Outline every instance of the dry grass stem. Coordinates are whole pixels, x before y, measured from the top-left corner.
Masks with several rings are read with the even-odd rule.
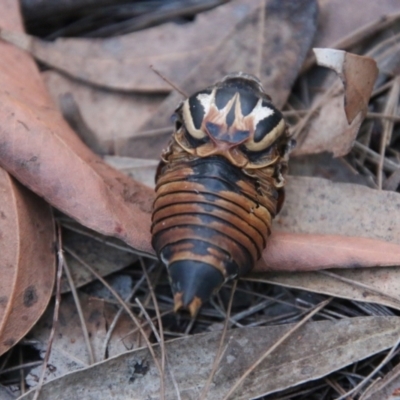
[[[94,355],[87,328],[80,301],[78,295],[70,270],[65,259],[63,265],[64,269],[64,272],[67,278],[77,311],[81,325],[82,331],[84,338],[89,357],[89,365],[90,365],[96,362]]]
[[[41,389],[43,385],[44,380],[48,363],[50,356],[56,328],[58,323],[59,311],[61,299],[61,279],[65,260],[63,255],[62,244],[61,229],[59,225],[57,227],[58,240],[57,245],[58,245],[57,252],[57,265],[56,286],[55,303],[53,317],[53,322],[48,341],[45,356],[43,362],[40,378],[38,383],[35,389],[33,400],[37,400],[39,397]]]
[[[199,397],[199,400],[205,400],[207,396],[209,389],[215,374],[220,363],[224,352],[223,347],[228,329],[229,325],[230,317],[233,301],[233,300],[237,285],[237,280],[235,280],[232,286],[231,293],[227,309],[226,314],[224,325],[222,332],[220,341],[217,352],[215,356],[212,368],[209,377],[206,382]]]

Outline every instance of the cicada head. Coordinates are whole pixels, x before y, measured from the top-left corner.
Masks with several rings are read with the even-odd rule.
[[[259,80],[252,75],[241,73],[229,74],[219,82],[212,86],[196,93],[181,103],[176,112],[177,117],[174,138],[181,147],[190,154],[199,157],[221,156],[226,158],[236,167],[248,169],[258,169],[266,167],[278,162],[288,152],[289,134],[286,124],[281,112],[273,105],[271,99],[264,91]]]

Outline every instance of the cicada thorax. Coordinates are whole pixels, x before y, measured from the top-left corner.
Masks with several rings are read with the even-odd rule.
[[[177,121],[171,144],[164,154],[156,179],[156,199],[154,205],[152,231],[154,249],[168,269],[175,301],[175,310],[185,306],[194,315],[205,300],[227,280],[247,273],[261,257],[271,230],[271,223],[282,202],[283,175],[286,169],[289,135],[281,114],[273,105],[256,78],[246,74],[236,74],[228,76],[214,86],[189,97],[177,108]]]

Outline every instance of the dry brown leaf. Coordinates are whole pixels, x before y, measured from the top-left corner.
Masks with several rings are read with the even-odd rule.
[[[356,55],[339,50],[327,49],[314,49],[319,64],[333,69],[339,74],[344,84],[344,90],[335,84],[323,95],[316,97],[311,107],[313,111],[309,113],[306,120],[307,124],[305,128],[306,136],[300,137],[298,145],[292,155],[300,155],[316,153],[327,151],[332,153],[336,157],[342,156],[348,153],[352,147],[360,126],[366,114],[368,103],[378,72],[375,61],[370,58]]]
[[[0,189],[1,193],[0,212],[1,225],[0,240],[0,339],[0,354],[2,354],[19,341],[29,331],[39,318],[45,309],[50,299],[53,289],[55,273],[55,250],[54,246],[55,236],[54,226],[51,209],[46,203],[14,180],[7,172],[0,168]]]
[[[126,313],[121,314],[111,336],[106,348],[105,341],[109,327],[112,322],[118,308],[105,302],[100,299],[92,298],[80,292],[79,298],[95,362],[103,361],[105,356],[105,348],[109,358],[141,346],[140,334],[135,330],[135,325]],[[90,366],[90,358],[83,334],[80,320],[75,303],[71,295],[62,297],[59,314],[59,319],[49,361],[51,368],[46,369],[45,381],[59,377],[70,372]],[[53,307],[50,307],[29,334],[29,338],[34,341],[34,347],[40,352],[43,358],[46,351],[48,338],[53,324]],[[43,366],[38,366],[30,371],[26,379],[27,385],[36,386]]]
[[[233,27],[252,10],[258,6],[258,2],[250,2],[243,0],[237,0],[228,4],[200,14],[193,23],[181,25],[170,23],[122,36],[105,39],[58,39],[54,42],[46,42],[36,38],[13,31],[0,30],[0,37],[31,53],[37,59],[80,80],[113,89],[148,92],[171,92],[171,86],[154,73],[148,66],[153,65],[172,81],[179,84],[190,71],[217,46],[218,42],[230,35]]]
[[[297,385],[303,382],[319,378],[350,364],[393,346],[400,336],[400,321],[398,317],[368,317],[328,321],[310,322],[301,328],[258,367],[255,374],[251,374],[244,384],[234,395],[237,400],[253,398]],[[52,381],[43,386],[40,399],[45,400],[57,398],[61,400],[73,398],[78,391],[83,398],[109,399],[146,398],[159,398],[159,382],[157,378],[157,371],[147,349],[139,349]],[[166,343],[169,372],[165,374],[165,400],[179,399],[171,375],[184,399],[197,399],[210,373],[220,339],[220,331],[174,340]],[[249,327],[229,331],[227,337],[221,362],[211,385],[207,399],[220,399],[250,366],[293,325],[267,327]],[[20,398],[24,400],[32,399],[32,391]],[[140,367],[141,373],[135,373]]]
[[[260,44],[260,26],[263,14],[257,9],[244,18],[234,27],[234,31],[224,40],[220,41],[217,47],[195,67],[180,86],[184,92],[190,94],[202,89],[214,83],[227,73],[241,71],[258,75],[266,91],[272,98],[276,106],[282,107],[286,101],[309,48],[316,30],[317,5],[315,0],[293,1],[283,2],[279,0],[267,0],[266,5],[262,44]],[[170,133],[155,135],[150,135],[118,143],[118,155],[157,159],[169,141]],[[141,132],[148,132],[171,126],[170,117],[183,97],[178,93],[171,93],[157,110],[141,128]],[[255,2],[258,6],[261,2]]]
[[[253,271],[307,271],[339,267],[340,268],[355,268],[381,266],[391,266],[400,265],[400,244],[387,243],[381,240],[347,236],[341,235],[329,235],[319,234],[313,235],[289,233],[281,233],[277,236],[273,233],[270,238],[267,245],[269,251],[264,251],[262,262],[258,263]]]
[[[83,224],[102,233],[120,238],[142,251],[152,253],[149,229],[153,195],[153,191],[145,186],[135,182],[107,165],[83,145],[55,108],[47,93],[35,64],[28,54],[4,42],[0,42],[0,100],[2,104],[0,111],[0,163],[24,184],[43,197],[50,203]],[[9,1],[0,5],[0,26],[22,30],[17,3]]]
[[[50,94],[55,102],[63,112],[65,117],[67,117],[64,111],[63,100],[67,94],[71,95],[76,103],[85,125],[92,131],[96,139],[97,148],[93,148],[88,144],[95,152],[107,154],[114,154],[119,152],[115,145],[116,139],[126,139],[137,134],[139,128],[149,116],[153,113],[163,100],[166,95],[150,94],[124,93],[101,89],[90,86],[61,74],[55,71],[47,71],[41,74]],[[66,119],[77,118],[75,114]],[[77,133],[82,133],[77,130]]]

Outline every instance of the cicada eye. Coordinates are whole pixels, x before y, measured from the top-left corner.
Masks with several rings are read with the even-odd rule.
[[[254,152],[262,151],[270,146],[282,135],[286,128],[286,124],[280,111],[276,109],[273,105],[264,101],[260,101],[251,113],[254,115],[254,136],[244,144],[247,149]]]
[[[193,137],[197,139],[202,139],[206,137],[206,133],[201,129],[204,118],[208,111],[210,107],[213,96],[211,90],[207,90],[196,93],[187,99],[183,102],[182,113],[184,123],[188,133]]]

